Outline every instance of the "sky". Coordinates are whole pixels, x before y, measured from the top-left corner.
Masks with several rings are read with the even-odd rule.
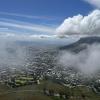
[[[74,15],[81,14],[84,16],[88,14],[88,13],[92,11],[97,7],[87,0],[0,0],[0,35],[3,36],[7,35],[8,36],[12,36],[16,34],[17,35],[25,35],[23,34],[30,35],[28,34],[32,35],[36,34],[40,35],[42,34],[49,35],[53,35],[55,30],[64,20],[65,19],[69,17],[73,17]]]

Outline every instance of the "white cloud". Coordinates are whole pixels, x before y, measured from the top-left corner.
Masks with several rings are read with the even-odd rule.
[[[86,16],[84,16],[80,15],[80,14],[76,16],[70,17],[64,20],[64,22],[56,29],[56,33],[59,35],[100,35],[100,10],[94,10],[94,11]]]
[[[100,0],[83,0],[94,6],[98,8],[100,8]]]
[[[60,54],[58,58],[60,58],[58,61],[60,64],[67,68],[69,67],[73,67],[79,70],[85,74],[91,74],[96,73],[99,69],[100,71],[100,60],[99,62],[100,56],[100,45],[98,44],[94,44],[90,46],[87,46],[87,49],[84,50],[76,54],[76,53],[66,51]]]
[[[22,40],[20,39],[29,40],[38,39],[55,38],[56,36],[57,35],[53,34],[55,30],[55,28],[51,26],[42,25],[29,23],[16,20],[7,19],[3,18],[0,18],[0,38],[10,38],[12,40],[16,39],[19,40],[19,39]]]
[[[31,19],[40,19],[51,20],[55,20],[56,18],[57,17],[47,16],[35,16],[22,14],[14,13],[2,12],[0,12],[0,15],[4,15],[17,17],[21,17]]]
[[[0,40],[2,38],[3,39],[16,40],[26,40],[31,41],[35,39],[38,40],[42,39],[40,40],[49,39],[59,39],[57,35],[53,35],[39,34],[27,34],[29,33],[25,34],[20,34],[20,35],[13,32],[0,32]]]
[[[10,38],[15,37],[21,38],[19,37],[23,38],[21,37],[26,38],[27,36],[29,40],[30,37],[33,37],[34,38],[36,33],[36,37],[40,37],[41,36],[37,36],[42,34],[47,35],[45,34],[49,35],[53,35],[53,34],[55,30],[55,28],[51,26],[43,25],[36,24],[24,22],[21,21],[8,19],[4,18],[0,18],[0,37],[4,37],[2,38],[7,37],[12,37]],[[42,36],[45,37],[47,36]],[[33,34],[34,36],[32,36]]]
[[[14,27],[27,30],[34,31],[43,32],[52,33],[53,31],[53,29],[45,26],[39,25],[28,25],[22,24],[12,23],[0,21],[0,25],[12,27]]]

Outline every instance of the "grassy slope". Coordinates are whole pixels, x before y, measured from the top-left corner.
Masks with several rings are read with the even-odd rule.
[[[100,100],[100,95],[95,94],[92,90],[84,86],[83,86],[72,88],[65,87],[56,83],[54,83],[50,81],[45,81],[43,82],[39,85],[33,85],[25,86],[17,88],[13,88],[13,89],[7,87],[3,85],[0,85],[0,100],[63,100],[61,99],[55,98],[53,97],[45,96],[42,91],[45,86],[47,89],[51,89],[55,91],[56,92],[60,92],[67,93],[69,95],[69,99],[67,100]]]

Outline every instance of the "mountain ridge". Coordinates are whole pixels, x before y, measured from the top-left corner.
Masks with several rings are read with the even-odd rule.
[[[60,50],[66,50],[78,53],[79,52],[87,48],[88,45],[97,44],[99,44],[100,42],[100,37],[98,36],[93,36],[91,37],[83,37],[81,38],[77,41],[73,43],[66,46],[64,46],[60,47]]]

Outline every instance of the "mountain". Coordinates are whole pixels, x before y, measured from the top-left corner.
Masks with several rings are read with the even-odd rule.
[[[78,53],[79,52],[87,48],[88,45],[91,45],[95,43],[100,43],[100,37],[96,36],[91,36],[93,37],[86,37],[80,38],[77,42],[70,44],[66,46],[60,47],[60,50],[67,50]]]

